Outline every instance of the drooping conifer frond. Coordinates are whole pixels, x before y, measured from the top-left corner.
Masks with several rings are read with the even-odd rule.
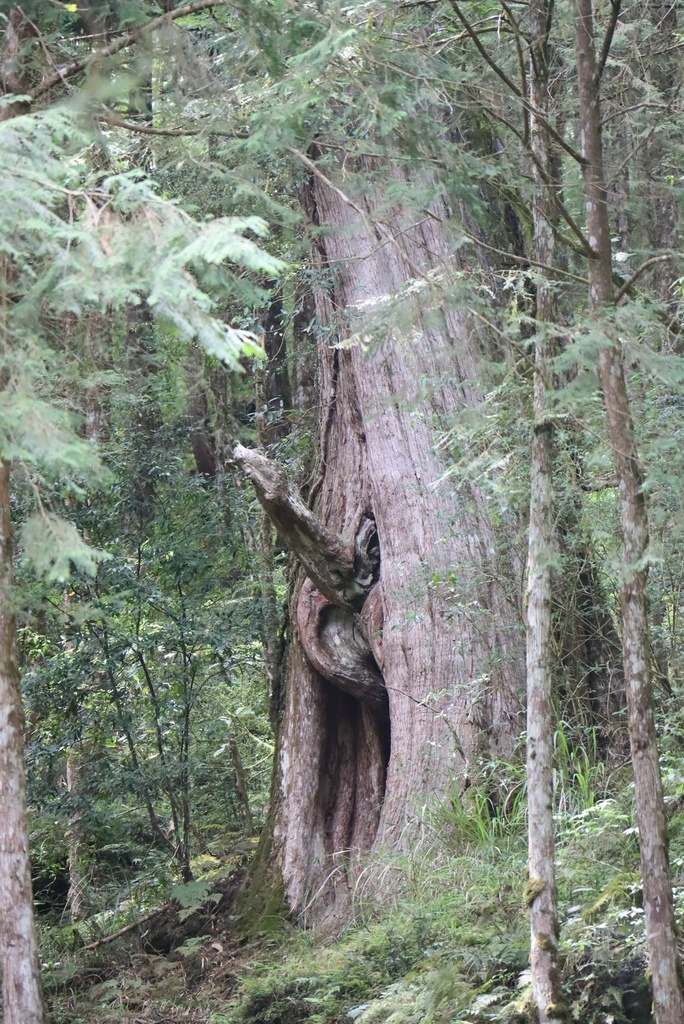
[[[197,339],[209,354],[238,370],[241,355],[260,352],[256,334],[223,321],[218,309],[236,298],[243,307],[263,300],[264,291],[251,282],[249,274],[277,275],[284,265],[252,240],[267,235],[267,224],[259,217],[227,217],[201,222],[163,195],[151,180],[137,170],[103,174],[94,168],[93,153],[96,146],[85,122],[64,106],[0,122],[0,174],[4,185],[0,199],[1,320],[0,328],[3,386],[0,396],[0,447],[3,457],[17,459],[25,466],[35,486],[45,479],[66,479],[75,487],[78,480],[102,475],[93,443],[79,435],[77,423],[57,385],[66,357],[54,324],[75,323],[94,314],[115,318],[127,309],[146,303],[160,324],[186,342]],[[43,513],[38,497],[38,515],[30,530],[33,566],[56,566],[68,566],[70,531],[55,528],[54,517]],[[34,549],[40,543],[39,522],[51,554],[47,560]],[[82,564],[92,564],[80,549],[71,553]]]

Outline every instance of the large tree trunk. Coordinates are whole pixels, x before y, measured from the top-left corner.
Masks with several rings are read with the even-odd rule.
[[[401,209],[384,211],[381,230],[372,225],[381,197],[351,203],[318,173],[313,178],[312,215],[325,230],[318,243],[317,261],[336,270],[334,288],[316,292],[318,320],[329,328],[320,334],[321,475],[311,492],[316,501],[315,526],[308,509],[272,481],[258,479],[265,469],[255,454],[239,450],[236,456],[250,473],[260,499],[304,568],[293,595],[292,634],[285,677],[283,718],[278,750],[280,774],[274,830],[276,856],[290,908],[321,922],[349,886],[349,872],[374,842],[409,842],[428,809],[446,800],[457,776],[465,787],[478,757],[510,753],[522,730],[523,660],[519,617],[498,583],[496,550],[484,500],[473,487],[466,493],[439,482],[446,468],[435,449],[438,432],[462,407],[476,403],[476,344],[465,315],[442,310],[427,286],[415,301],[401,299],[409,323],[382,322],[377,313],[412,280],[451,258],[442,223],[446,211],[436,207],[420,227],[411,228]]]
[[[612,276],[611,248],[601,136],[600,77],[594,45],[592,0],[575,0],[574,16],[578,71],[578,87],[587,229],[594,256],[588,263],[590,307],[605,321],[607,337],[600,354],[600,375],[620,496],[624,564],[621,591],[624,668],[644,897],[644,908],[656,1021],[660,1024],[681,1024],[684,1016],[679,957],[668,862],[666,821],[664,810],[651,687],[646,587],[649,534],[648,512],[643,487],[643,474],[636,442],[620,341],[610,320],[609,310],[615,301]]]

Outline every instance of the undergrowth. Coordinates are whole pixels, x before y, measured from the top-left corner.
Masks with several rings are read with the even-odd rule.
[[[89,955],[68,949],[68,929],[52,937],[54,962],[47,972],[54,1024],[111,1024],[121,1021],[211,1024],[465,1024],[526,1024],[531,1018],[528,960],[528,922],[522,899],[526,880],[526,812],[523,774],[514,768],[497,774],[498,789],[465,802],[456,796],[423,826],[423,840],[412,845],[410,853],[380,856],[360,876],[351,895],[351,920],[343,933],[324,942],[280,918],[271,922],[267,934],[240,938],[231,919],[210,917],[218,900],[206,883],[180,895],[187,905],[176,915],[182,919],[202,901],[210,916],[165,956],[146,951],[131,953],[125,944]],[[609,781],[576,751],[564,764],[560,756],[556,787],[559,839],[557,853],[563,975],[572,1020],[588,1024],[651,1024],[638,855],[638,837],[633,822],[633,794],[628,770],[617,768]],[[671,851],[679,923],[684,924],[684,812],[678,762],[665,755],[663,765],[670,807]]]

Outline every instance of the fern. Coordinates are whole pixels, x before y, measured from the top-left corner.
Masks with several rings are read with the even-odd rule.
[[[202,908],[206,903],[210,901],[217,905],[222,899],[221,893],[211,893],[211,884],[205,881],[199,880],[173,886],[172,891],[173,898],[180,904],[181,909],[178,913],[179,921],[184,921]]]

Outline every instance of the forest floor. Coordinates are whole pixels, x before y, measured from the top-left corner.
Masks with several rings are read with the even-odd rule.
[[[54,927],[44,931],[43,946],[52,950],[44,971],[53,1024],[294,1024],[298,1022],[376,1024],[522,1024],[529,1019],[528,926],[524,902],[526,853],[524,801],[513,786],[497,812],[485,801],[468,808],[450,808],[435,817],[409,855],[388,857],[363,874],[353,895],[351,921],[341,934],[323,940],[273,914],[247,927],[233,916],[233,897],[240,880],[238,873],[220,879],[219,872],[191,888],[185,911],[175,908],[139,930],[90,950],[74,949],[73,930]],[[560,801],[558,863],[562,958],[571,1019],[588,1024],[650,1023],[637,840],[632,814],[632,790],[627,776],[617,794],[601,787],[597,768],[591,778],[575,780]],[[684,815],[677,785],[670,786],[671,857],[678,915],[684,924]],[[193,910],[192,897],[205,908]]]

